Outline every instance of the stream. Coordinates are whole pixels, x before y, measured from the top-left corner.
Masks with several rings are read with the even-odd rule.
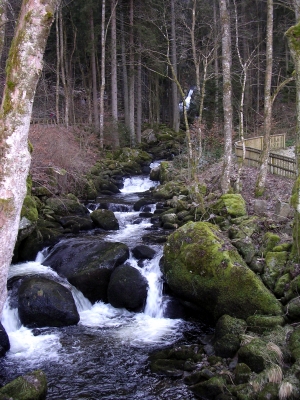
[[[196,341],[198,335],[205,333],[208,328],[199,322],[188,319],[166,317],[166,310],[172,299],[163,292],[163,281],[159,266],[159,261],[162,255],[163,245],[159,244],[151,245],[156,252],[154,259],[144,261],[142,268],[132,254],[127,262],[141,271],[148,281],[149,286],[147,300],[144,311],[139,313],[130,312],[124,309],[117,309],[108,304],[98,302],[92,305],[80,292],[50,268],[42,265],[43,260],[50,254],[48,249],[44,249],[33,262],[28,262],[11,266],[9,277],[34,274],[52,276],[71,289],[80,317],[79,325],[60,328],[49,328],[29,329],[21,325],[16,308],[10,305],[9,296],[2,317],[2,323],[8,333],[12,349],[0,361],[0,385],[4,385],[18,376],[40,368],[47,374],[48,386],[47,400],[100,399],[104,400],[139,399],[147,400],[162,399],[196,399],[181,379],[174,380],[152,374],[149,368],[147,359],[151,352],[179,343],[187,344],[192,340]],[[125,179],[121,193],[110,197],[104,196],[91,206],[95,209],[104,202],[105,206],[113,210],[119,222],[120,230],[107,232],[99,231],[79,233],[79,235],[96,235],[101,240],[123,242],[131,249],[142,242],[142,236],[149,231],[154,232],[149,218],[140,217],[140,212],[133,211],[133,203],[139,199],[139,195],[154,185],[146,176]],[[155,205],[151,204],[146,210],[155,211]]]

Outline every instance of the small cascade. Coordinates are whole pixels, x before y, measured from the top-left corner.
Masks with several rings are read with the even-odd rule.
[[[127,178],[124,181],[124,187],[120,190],[122,194],[135,193],[139,193],[147,191],[147,190],[158,185],[158,182],[151,181],[150,178],[135,176],[137,177]]]
[[[10,266],[9,278],[16,276],[43,275],[58,282],[71,290],[80,318],[78,325],[61,328],[41,328],[32,330],[22,326],[18,316],[18,310],[10,307],[9,298],[7,299],[1,321],[9,336],[11,348],[4,359],[0,360],[1,375],[0,376],[0,385],[14,379],[16,372],[21,375],[32,369],[42,368],[46,373],[48,381],[48,398],[52,400],[70,399],[76,396],[93,400],[101,398],[130,400],[134,398],[146,398],[152,400],[157,398],[157,390],[152,388],[158,381],[146,372],[146,364],[149,353],[155,349],[166,347],[182,339],[183,331],[189,329],[187,323],[181,319],[164,318],[164,310],[169,298],[163,295],[163,278],[158,264],[162,254],[162,244],[149,245],[157,252],[152,260],[137,260],[131,255],[127,262],[139,270],[148,281],[148,294],[144,312],[136,313],[123,309],[119,309],[100,301],[93,304],[87,299],[63,277],[50,268],[41,264],[50,251],[46,249],[39,253],[35,261]],[[132,204],[127,206],[133,197],[127,195],[143,192],[157,184],[144,177],[125,179],[123,192],[105,201],[109,208],[113,204],[123,204],[120,198],[126,201],[124,208],[115,212],[120,228],[120,230],[101,233],[100,240],[126,243],[130,250],[142,242],[142,236],[152,225],[149,218],[140,217],[140,212],[133,211]],[[163,398],[187,398],[185,386],[182,384],[182,396],[178,397],[178,386],[173,389],[172,385],[164,391]],[[150,204],[140,211],[154,213],[155,204]]]

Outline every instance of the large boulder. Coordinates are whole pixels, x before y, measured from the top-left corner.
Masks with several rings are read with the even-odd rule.
[[[247,317],[256,313],[271,315],[281,314],[282,310],[278,301],[263,284],[259,278],[250,270],[226,236],[221,233],[218,227],[207,222],[189,222],[170,235],[164,249],[164,255],[162,265],[164,275],[167,283],[176,295],[198,306],[209,315],[216,319],[225,314],[238,318],[246,319]]]
[[[64,276],[92,302],[101,301],[107,301],[107,290],[111,274],[116,267],[126,261],[129,256],[129,249],[125,244],[117,242],[100,242],[98,238],[76,238],[61,242],[56,246],[48,257],[44,260],[43,264],[51,267],[60,274]]]
[[[46,399],[47,391],[47,380],[46,376],[44,372],[40,370],[35,370],[37,371],[30,372],[25,375],[20,376],[4,386],[0,390],[0,400],[42,400]]]
[[[124,264],[118,267],[114,270],[111,276],[108,288],[108,300],[114,307],[119,308],[126,308],[129,310],[140,310],[144,305],[146,301],[147,295],[148,284],[146,278],[135,268],[129,265]]]
[[[118,221],[113,212],[114,211],[103,209],[99,209],[94,211],[91,213],[91,218],[95,225],[105,230],[117,230],[119,229],[119,225]]]
[[[52,197],[47,199],[46,202],[46,210],[50,210],[51,211],[57,216],[64,216],[72,214],[79,215],[84,215],[89,213],[89,212],[86,207],[82,205],[76,197],[72,195],[66,195],[68,196],[64,198]]]
[[[19,316],[21,321],[25,326],[34,327],[40,327],[53,326],[58,327],[63,326],[74,325],[79,322],[79,315],[71,292],[64,286],[52,280],[42,277],[29,277],[22,282],[18,291]]]
[[[10,349],[10,344],[8,336],[1,322],[0,323],[0,357],[4,356],[6,352]]]

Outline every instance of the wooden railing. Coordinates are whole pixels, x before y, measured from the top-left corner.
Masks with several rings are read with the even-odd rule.
[[[289,178],[296,178],[296,163],[295,158],[293,158],[281,155],[274,152],[270,152],[269,156],[268,165],[269,171],[274,174],[280,175]],[[244,164],[250,166],[258,168],[260,167],[260,159],[262,150],[263,142],[263,136],[252,138],[244,139],[245,149],[245,155]],[[270,149],[274,150],[282,148],[285,148],[285,134],[278,135],[272,135],[270,138]],[[242,141],[235,142],[235,154],[238,159],[242,159],[243,155],[243,150]]]

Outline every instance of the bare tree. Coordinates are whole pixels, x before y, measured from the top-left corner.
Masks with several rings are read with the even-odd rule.
[[[268,161],[270,149],[270,140],[272,117],[272,105],[273,103],[271,93],[272,72],[273,60],[273,0],[267,0],[267,27],[266,50],[266,71],[265,75],[264,98],[264,131],[263,148],[261,158],[261,164],[259,173],[257,179],[256,184],[255,195],[260,196],[264,193],[265,187],[265,183],[268,171]]]
[[[116,18],[116,8],[118,1],[116,0],[111,0],[111,109],[113,122],[113,126],[114,146],[119,148],[118,124],[118,95],[117,74],[117,41]]]
[[[232,93],[231,70],[232,59],[231,48],[230,18],[226,0],[219,0],[220,13],[222,37],[222,63],[223,85],[223,101],[224,123],[224,139],[225,143],[224,150],[224,154],[223,173],[221,179],[221,186],[223,193],[228,193],[230,186],[230,179],[232,156],[232,113],[233,115],[232,106]]]
[[[175,8],[175,0],[171,0],[171,51],[172,67],[174,71],[176,77],[178,75],[177,70],[177,52],[176,35],[176,31]],[[178,90],[176,82],[173,79],[172,84],[172,120],[173,118],[172,127],[176,133],[179,131],[179,121]]]
[[[101,23],[101,75],[100,96],[100,101],[99,99],[100,106],[100,110],[99,114],[100,118],[100,146],[101,150],[103,148],[104,140],[104,104],[105,86],[106,82],[105,81],[105,71],[106,57],[105,49],[106,39],[106,35],[107,31],[105,25],[105,15],[106,1],[102,0]]]
[[[21,209],[26,192],[26,181],[30,164],[30,155],[28,149],[28,137],[33,101],[37,84],[42,68],[43,55],[51,24],[52,24],[58,0],[25,0],[22,4],[18,22],[7,63],[5,88],[0,111],[1,115],[0,124],[1,137],[0,148],[1,160],[0,173],[0,312],[2,312],[4,302],[6,298],[6,286],[8,269],[11,261],[18,231]]]

